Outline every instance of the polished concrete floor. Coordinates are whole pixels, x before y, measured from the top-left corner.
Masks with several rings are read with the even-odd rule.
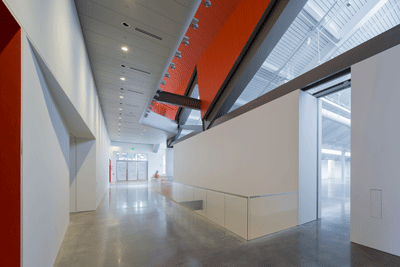
[[[112,184],[97,211],[71,215],[71,221],[59,252],[54,266],[400,266],[400,258],[355,244],[351,244],[349,238],[349,222],[347,209],[340,199],[336,199],[336,204],[325,200],[327,211],[325,218],[275,234],[248,242],[227,231],[202,217],[159,194],[151,190],[147,182],[137,183],[136,182]],[[329,213],[329,207],[333,212]]]

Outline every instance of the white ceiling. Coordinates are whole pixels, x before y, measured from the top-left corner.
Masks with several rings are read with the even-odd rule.
[[[161,130],[140,124],[139,122],[144,111],[151,100],[182,38],[188,27],[194,13],[198,8],[200,1],[183,0],[75,0],[83,32],[90,61],[107,127],[111,140],[115,141],[151,144],[164,143],[167,137],[167,133]],[[136,30],[136,27],[162,38],[162,40],[152,37]],[[123,51],[120,47],[128,47],[128,52]],[[129,27],[123,26],[124,22],[129,24]],[[124,82],[119,78],[125,77]]]

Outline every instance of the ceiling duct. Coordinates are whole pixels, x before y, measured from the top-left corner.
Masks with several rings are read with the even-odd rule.
[[[134,93],[141,94],[142,94],[144,93],[139,91],[127,89],[127,91]]]
[[[162,40],[162,38],[156,35],[151,33],[139,28],[135,27],[135,30],[147,35],[151,37],[155,38],[159,40]]]
[[[142,73],[149,74],[149,75],[152,73],[143,70],[131,67],[129,68],[132,70],[137,71]]]

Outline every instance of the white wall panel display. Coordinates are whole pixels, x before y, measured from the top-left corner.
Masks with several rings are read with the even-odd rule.
[[[289,194],[284,194],[262,197],[250,198],[249,233],[250,231],[249,239],[254,239],[266,235],[290,228],[298,225],[298,193],[293,193]]]
[[[225,198],[224,196],[225,194],[209,190],[207,190],[207,219],[208,219],[224,227],[225,223]]]
[[[226,228],[236,234],[245,239],[247,239],[247,227],[248,215],[247,211],[248,205],[248,198],[225,194],[225,228]]]
[[[352,242],[400,256],[400,215],[399,211],[400,203],[400,184],[398,163],[400,162],[400,145],[399,136],[400,126],[398,116],[400,109],[399,101],[400,97],[399,85],[400,81],[399,71],[400,67],[400,46],[396,46],[377,55],[352,66],[351,119],[352,124],[351,153],[351,226],[350,237]]]

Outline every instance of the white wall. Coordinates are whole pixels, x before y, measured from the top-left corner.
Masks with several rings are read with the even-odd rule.
[[[250,238],[254,238],[316,219],[317,155],[317,99],[304,92],[297,90],[226,122],[220,125],[174,145],[174,181],[184,184],[245,196],[283,195],[280,197],[269,197],[263,198],[262,206],[256,204],[259,199],[255,200],[251,199],[250,207],[252,215],[249,224],[251,228]],[[274,209],[265,209],[277,199],[282,199],[285,203],[281,205],[284,210]],[[273,221],[277,226],[272,228],[264,227]],[[252,219],[258,220],[253,224]]]
[[[69,139],[68,130],[57,107],[29,46],[26,37],[22,33],[22,153],[22,220],[23,224],[22,233],[22,244],[23,266],[52,266],[57,254],[69,222]]]
[[[400,142],[399,138],[400,126],[398,117],[400,113],[400,92],[399,88],[400,80],[400,46],[397,46],[352,66],[352,111],[351,116],[352,124],[351,153],[352,158],[351,179],[351,241],[366,246],[400,256],[400,214],[399,210],[400,204],[400,184],[398,163],[400,159]],[[382,190],[382,219],[371,218],[371,202],[370,193],[372,189]]]
[[[91,163],[95,166],[90,185],[87,192],[81,190],[82,195],[90,196],[91,209],[96,209],[108,187],[108,162],[110,141],[104,121],[79,21],[73,0],[58,1],[46,0],[3,0],[28,37],[39,56],[38,60],[47,81],[51,85],[48,89],[53,93],[54,100],[63,112],[64,122],[67,133],[73,129],[87,128],[90,133],[82,132],[82,137],[92,136],[94,142]],[[69,181],[68,164],[64,167],[64,163],[57,153],[58,148],[51,139],[56,127],[50,128],[46,120],[46,103],[32,101],[35,105],[35,109],[28,108],[23,111],[23,121],[28,122],[26,118],[35,117],[36,125],[22,136],[23,147],[28,152],[24,154],[23,169],[32,167],[31,162],[35,162],[37,170],[44,172],[48,171],[53,175],[52,180],[49,184],[37,183],[43,188],[31,187],[31,195],[23,200],[23,204],[32,208],[24,208],[22,215],[27,224],[23,224],[23,233],[27,233],[23,239],[23,261],[25,266],[52,266],[69,220],[68,215],[69,206],[68,185]],[[23,90],[22,99],[26,101],[30,100],[29,91],[25,88],[34,88],[34,79],[40,76],[32,62],[32,54],[24,38],[23,67],[24,74],[22,78]],[[39,144],[31,141],[31,136],[36,136],[49,141],[42,146],[47,149],[45,159],[39,157],[42,148]],[[77,114],[66,113],[64,104],[73,106],[68,110],[76,110]],[[54,91],[54,84],[58,84],[62,93]],[[24,179],[23,188],[31,184]],[[63,101],[58,98],[63,95],[69,101]],[[39,152],[35,154],[27,153],[32,149]],[[46,160],[48,156],[52,156],[50,165]],[[42,201],[46,201],[46,205],[39,205]],[[43,180],[50,178],[43,176]],[[32,207],[31,203],[38,203]],[[37,175],[33,170],[32,175]]]
[[[95,140],[77,138],[76,141],[77,161],[77,165],[76,167],[77,171],[76,175],[77,185],[77,212],[94,210],[97,208],[96,197],[96,149]]]
[[[246,196],[253,196],[298,191],[299,177],[299,94],[304,92],[295,91],[224,123],[220,125],[174,145],[174,181],[185,184]]]
[[[69,172],[70,177],[69,188],[69,200],[70,202],[69,207],[69,211],[72,212],[77,212],[77,182],[76,175],[77,169],[76,171],[77,165],[77,150],[76,139],[74,136],[70,135],[70,141],[69,162]]]
[[[166,168],[167,172],[166,175],[170,177],[173,177],[173,161],[174,163],[173,156],[173,148],[166,148],[166,164],[167,164]]]
[[[39,53],[61,86],[65,93],[71,101],[94,135],[96,132],[96,114],[99,103],[97,94],[80,24],[75,5],[73,0],[56,1],[52,0],[4,0],[4,1]]]
[[[306,223],[316,219],[317,213],[317,185],[318,173],[317,175],[318,168],[317,163],[318,141],[317,137],[318,107],[318,100],[314,97],[307,93],[300,91],[299,94],[299,171],[299,224]]]
[[[154,176],[155,173],[158,169],[160,175],[165,175],[161,172],[163,171],[163,158],[166,154],[166,150],[161,147],[160,148],[157,153],[153,153],[153,145],[128,143],[112,142],[111,144],[114,151],[124,152],[128,153],[137,154],[144,153],[148,155],[148,179]],[[111,182],[116,182],[116,162],[117,158],[112,157],[112,175]],[[131,149],[134,148],[134,150]]]

